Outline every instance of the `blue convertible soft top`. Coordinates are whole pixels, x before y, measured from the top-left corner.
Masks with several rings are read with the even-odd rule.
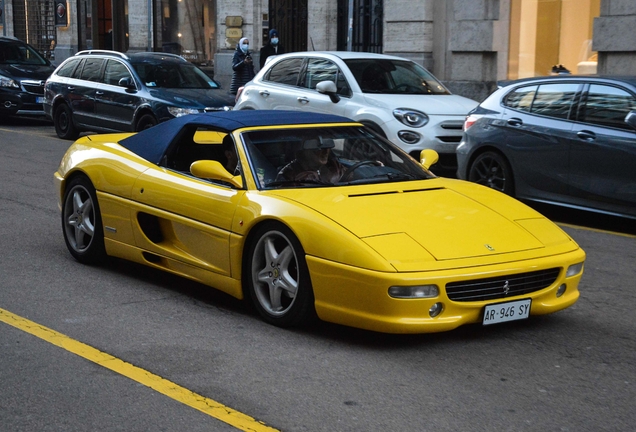
[[[169,146],[184,127],[192,125],[214,128],[228,132],[241,128],[247,127],[333,123],[353,123],[352,119],[334,115],[306,112],[271,110],[240,110],[234,111],[218,112],[188,115],[173,119],[140,132],[120,141],[119,144],[143,158],[151,162],[158,164]]]

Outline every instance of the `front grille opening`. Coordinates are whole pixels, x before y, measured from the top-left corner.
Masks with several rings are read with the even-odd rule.
[[[554,284],[558,277],[560,272],[560,268],[549,269],[518,274],[450,283],[446,285],[446,291],[450,300],[462,302],[492,300],[499,299],[532,293],[546,288]]]

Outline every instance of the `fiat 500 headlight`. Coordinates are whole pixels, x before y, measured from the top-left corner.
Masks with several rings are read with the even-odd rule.
[[[413,127],[421,127],[427,124],[430,118],[425,114],[418,111],[405,108],[398,108],[393,111],[393,115],[402,123],[408,126]]]

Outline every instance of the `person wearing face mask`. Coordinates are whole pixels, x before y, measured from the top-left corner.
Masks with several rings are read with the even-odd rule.
[[[233,73],[230,89],[230,94],[236,94],[239,88],[244,85],[255,76],[254,67],[249,48],[249,42],[248,38],[241,38],[234,53],[232,65]]]
[[[285,53],[284,47],[279,43],[278,33],[276,29],[271,29],[269,32],[269,41],[266,45],[261,48],[260,53],[260,58],[259,60],[261,70],[265,64],[267,58],[271,55],[277,55]]]

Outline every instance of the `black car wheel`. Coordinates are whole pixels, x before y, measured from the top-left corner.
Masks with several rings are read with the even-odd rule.
[[[157,121],[153,115],[149,114],[143,114],[139,119],[136,126],[135,130],[138,132],[147,129],[156,125],[157,125]]]
[[[245,272],[248,294],[258,312],[266,322],[282,327],[298,326],[309,322],[315,317],[314,298],[304,251],[299,241],[287,227],[277,223],[269,223],[258,228],[251,246],[248,251]]]
[[[512,170],[506,159],[499,153],[491,151],[487,151],[476,157],[469,169],[468,176],[468,180],[484,185],[503,192],[512,196],[514,193],[514,186]]]
[[[90,264],[102,262],[106,255],[104,244],[104,237],[100,213],[95,190],[90,181],[84,175],[72,179],[69,183],[65,192],[62,207],[62,225],[64,238],[68,249],[73,257],[83,263]]]
[[[56,107],[53,119],[56,132],[59,137],[63,139],[72,140],[76,139],[78,137],[79,133],[73,122],[71,109],[64,103],[62,103]]]

